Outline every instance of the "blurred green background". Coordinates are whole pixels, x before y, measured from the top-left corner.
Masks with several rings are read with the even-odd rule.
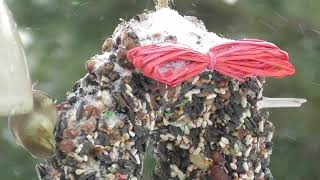
[[[271,119],[277,128],[273,154],[271,160],[271,168],[275,179],[284,180],[320,179],[320,120],[320,57],[320,0],[237,0],[175,0],[175,7],[181,14],[197,16],[204,21],[209,30],[228,38],[258,38],[273,42],[288,52],[297,71],[294,76],[282,79],[269,79],[265,89],[265,96],[274,97],[305,97],[309,102],[299,109],[271,109]],[[85,74],[84,62],[99,52],[104,39],[111,34],[121,18],[127,20],[146,9],[154,9],[153,0],[26,0],[7,0],[8,4],[18,24],[25,48],[33,81],[38,81],[37,88],[46,92],[61,102],[66,92],[72,88],[74,82]],[[36,174],[34,168],[36,161],[27,153],[15,145],[10,134],[7,130],[6,121],[0,120],[0,180],[15,180],[36,179]]]

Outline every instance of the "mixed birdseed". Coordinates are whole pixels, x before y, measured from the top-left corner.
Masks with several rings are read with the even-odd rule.
[[[272,150],[272,139],[274,131],[274,126],[268,119],[268,112],[257,109],[257,103],[261,100],[264,82],[264,78],[248,78],[245,82],[240,82],[211,71],[205,71],[175,87],[171,87],[146,77],[133,67],[126,56],[128,50],[143,44],[160,42],[181,43],[181,37],[173,33],[167,32],[142,31],[140,27],[144,24],[149,25],[146,21],[156,13],[147,12],[119,25],[112,37],[106,40],[102,48],[103,54],[95,56],[86,62],[85,66],[88,73],[74,85],[73,89],[66,96],[66,101],[58,105],[59,117],[55,132],[57,147],[55,156],[43,163],[37,165],[38,179],[68,179],[91,180],[100,179],[135,180],[142,179],[143,163],[148,147],[152,146],[156,164],[153,174],[153,179],[176,179],[253,180],[273,179],[268,167]],[[211,42],[218,43],[215,38],[208,40],[213,35],[206,31],[202,22],[193,17],[184,17],[177,15],[200,30],[193,34],[200,48],[207,47],[206,43]],[[198,34],[207,33],[204,38]]]

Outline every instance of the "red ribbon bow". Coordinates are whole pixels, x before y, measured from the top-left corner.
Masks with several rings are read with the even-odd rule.
[[[244,40],[234,41],[221,44],[214,47],[209,50],[208,54],[204,54],[194,50],[170,45],[149,45],[137,47],[129,50],[127,56],[134,66],[142,71],[144,75],[153,79],[171,86],[175,86],[188,79],[202,72],[207,68],[218,72],[229,77],[242,81],[247,77],[261,76],[266,77],[276,77],[278,78],[294,74],[295,71],[293,66],[289,62],[288,54],[280,49],[274,44],[259,40],[246,39]]]

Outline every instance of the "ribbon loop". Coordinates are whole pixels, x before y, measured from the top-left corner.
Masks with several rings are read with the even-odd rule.
[[[248,77],[260,76],[269,77],[274,77],[278,78],[294,74],[295,71],[293,66],[289,62],[288,54],[280,49],[274,44],[259,40],[251,39],[246,39],[244,40],[234,41],[221,44],[210,49],[207,55],[201,53],[190,49],[173,46],[148,45],[134,48],[128,51],[127,57],[132,62],[134,66],[142,71],[144,75],[160,82],[168,84],[170,86],[176,86],[187,79],[195,76],[207,68],[218,72],[226,76],[242,81]]]

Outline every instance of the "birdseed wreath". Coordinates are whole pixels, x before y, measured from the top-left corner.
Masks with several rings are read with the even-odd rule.
[[[268,119],[268,112],[259,107],[262,96],[264,77],[282,77],[294,74],[294,68],[288,61],[288,55],[273,44],[259,40],[246,39],[237,41],[223,38],[207,31],[202,21],[190,16],[181,16],[174,10],[164,8],[153,12],[146,12],[136,16],[128,22],[122,21],[115,30],[112,36],[105,41],[102,48],[103,54],[92,57],[85,66],[88,73],[74,85],[73,90],[67,93],[66,102],[59,104],[59,117],[55,132],[57,147],[56,156],[36,166],[39,179],[69,179],[90,180],[101,179],[134,180],[143,179],[142,172],[145,167],[144,161],[148,147],[152,148],[152,154],[156,160],[156,166],[153,171],[152,179],[196,179],[233,180],[274,179],[268,167],[272,150],[272,140],[275,129],[273,125]]]

